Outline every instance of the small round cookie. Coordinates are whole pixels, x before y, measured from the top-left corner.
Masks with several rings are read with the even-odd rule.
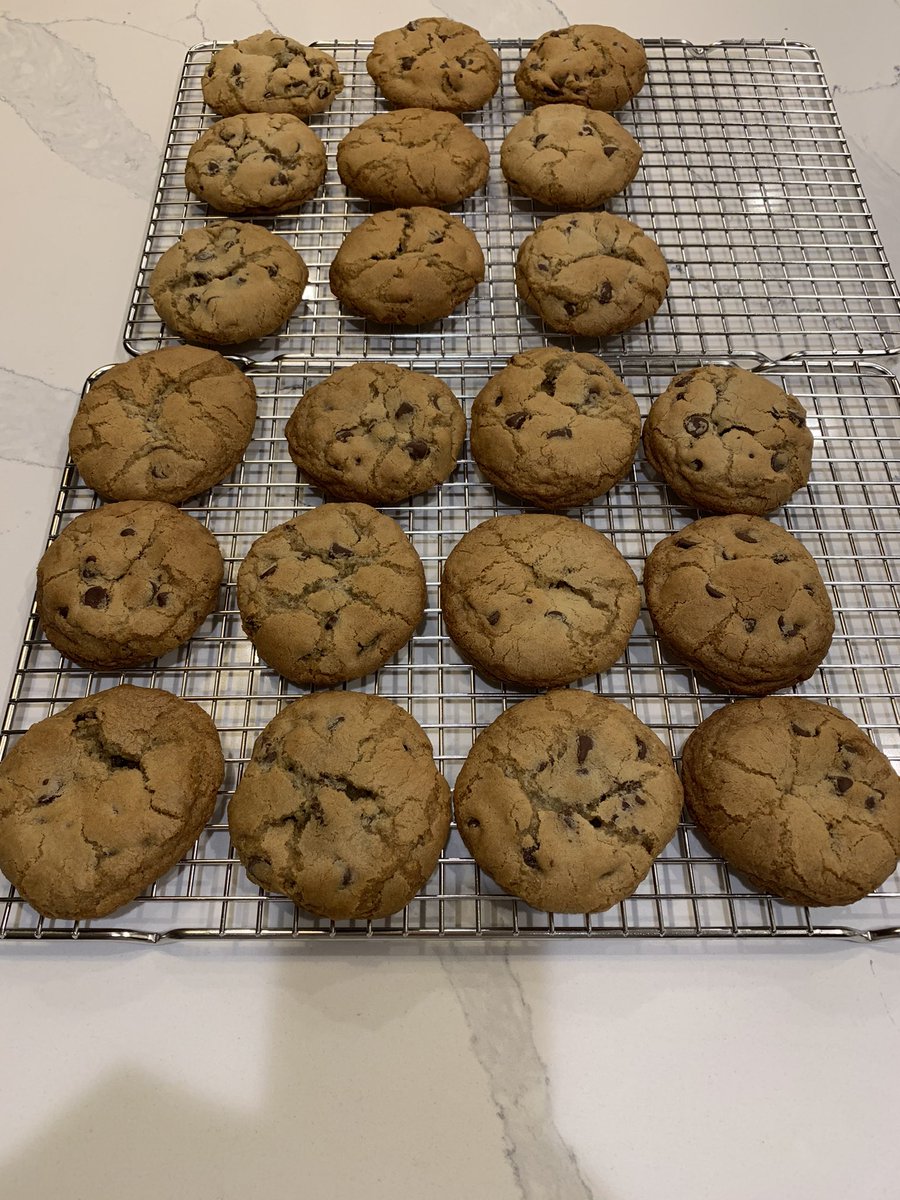
[[[484,275],[484,255],[474,234],[458,219],[436,208],[423,206],[388,210],[371,215],[346,235],[331,265],[329,279],[332,292],[348,310],[382,323],[417,325],[445,317],[467,300]]]
[[[424,613],[426,596],[425,578],[421,560],[398,523],[364,504],[329,503],[300,514],[255,540],[237,575],[237,600],[245,632],[263,660],[280,674],[297,684],[331,685],[365,675],[379,668],[408,641]]]
[[[337,920],[381,918],[397,912],[413,899],[432,874],[450,830],[449,787],[435,765],[430,740],[412,716],[388,699],[361,693],[338,691],[305,696],[284,708],[262,731],[228,808],[229,830],[236,850],[253,882],[268,890],[286,894],[295,904],[316,915]]]
[[[558,690],[515,704],[479,734],[460,772],[454,792],[455,816],[460,835],[479,866],[506,890],[538,909],[556,912],[592,912],[605,910],[631,895],[676,830],[682,807],[682,788],[669,753],[657,736],[622,704],[583,690]]]
[[[724,689],[759,696],[809,679],[828,652],[834,631],[834,618],[830,599],[814,559],[799,541],[782,528],[760,517],[735,515],[699,519],[656,545],[645,562],[644,583],[648,611],[659,637],[677,657]]]
[[[458,203],[485,185],[489,170],[489,153],[486,144],[453,114],[424,108],[409,108],[378,113],[351,130],[337,146],[337,166],[340,177],[347,188],[372,200],[395,206],[444,206]]]
[[[646,54],[641,44],[616,28],[602,25],[581,24],[547,32],[537,39],[516,71],[515,85],[520,97],[535,105],[570,103],[610,112],[620,108],[635,96],[644,85],[647,68]]]
[[[794,696],[739,701],[716,711],[695,729],[684,746],[682,773],[686,800],[702,832],[717,852],[759,888],[794,904],[817,906],[852,904],[883,883],[895,871],[900,853],[900,780],[887,759],[854,722],[833,707]]]
[[[552,208],[593,209],[624,190],[636,175],[642,156],[641,146],[613,117],[604,112],[587,110],[580,105],[566,104],[539,107],[519,120],[501,144],[500,162],[504,177],[520,192]]]
[[[628,473],[640,438],[640,416],[637,402],[622,382],[601,360],[589,354],[542,347],[519,353],[479,392],[472,406],[471,439],[472,453],[481,470],[493,484],[545,509],[577,507],[608,491]]]
[[[683,501],[719,513],[767,514],[786,502],[795,491],[806,485],[810,473],[813,437],[806,425],[806,411],[798,400],[759,374],[738,368],[706,365],[677,376],[651,406],[643,431],[643,447],[649,462]]]
[[[426,491],[446,479],[454,468],[464,440],[466,424],[463,410],[448,386],[433,376],[383,363],[367,361],[337,371],[302,395],[285,428],[291,458],[310,480],[337,498],[375,504],[396,502]]]
[[[135,899],[184,855],[211,817],[225,768],[216,725],[201,707],[161,689],[122,685],[79,699],[55,715],[32,725],[0,764],[0,869],[30,904],[46,917],[82,921],[102,917]]]
[[[552,329],[566,333],[602,337],[623,331],[652,317],[664,300],[669,282],[668,268],[657,243],[634,223],[607,212],[586,212],[546,219],[522,242],[517,256],[515,278],[520,298]]]
[[[257,408],[256,391],[252,380],[217,352],[190,346],[177,346],[143,354],[113,367],[95,382],[81,400],[69,434],[69,451],[84,481],[106,500],[158,500],[176,504],[203,492],[227,476],[240,461],[253,434]]]
[[[215,536],[196,520],[168,504],[152,501],[123,501],[85,512],[71,521],[46,550],[37,567],[37,610],[46,639],[64,656],[89,669],[121,669],[152,661],[186,642],[216,606],[225,566]]]
[[[214,53],[202,80],[202,91],[205,102],[213,111],[225,117],[243,113],[287,113],[302,117],[325,111],[343,89],[343,78],[333,57],[318,48],[306,46],[294,40],[268,30],[230,44]]]
[[[488,102],[499,86],[501,66],[498,56],[476,30],[465,24],[442,17],[427,17],[411,21],[404,27],[379,34],[367,59],[367,70],[388,101],[398,108],[421,107],[456,113],[478,109]]]
[[[606,670],[623,654],[640,609],[640,592],[634,573],[607,537],[577,520],[544,514],[505,516],[489,519],[465,534],[446,560],[441,587],[441,603],[447,631],[464,654],[484,673],[501,680],[535,688],[555,687]]]
[[[318,136],[299,118],[285,113],[252,113],[225,118],[210,126],[190,148],[185,166],[184,179],[186,188],[211,207],[224,213],[280,213],[291,209],[314,196],[323,183],[326,170],[325,148]]]

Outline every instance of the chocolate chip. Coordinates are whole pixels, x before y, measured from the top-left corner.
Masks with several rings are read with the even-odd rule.
[[[609,281],[604,281],[597,296],[598,301],[601,305],[605,305],[611,301],[613,292],[612,286]]]
[[[409,442],[405,448],[407,453],[413,461],[421,461],[429,456],[431,450],[427,443],[421,439],[414,439]]]
[[[481,824],[477,818],[469,818],[466,823],[468,828],[480,828]]]
[[[275,278],[278,274],[278,268],[273,265],[268,265],[266,268],[268,274],[271,278]]]
[[[495,610],[487,616],[487,620],[490,626],[494,626],[498,623],[501,614],[500,614],[499,610]]]
[[[837,794],[843,795],[853,787],[853,780],[846,776],[838,776],[831,779],[831,781]]]
[[[97,577],[99,572],[93,565],[96,561],[96,556],[87,556],[81,569],[80,574],[83,579],[91,579]]]
[[[782,564],[790,560],[790,556],[783,553],[776,553],[771,556],[771,561],[776,564]]]
[[[603,820],[599,816],[595,816],[589,819],[589,823],[592,827],[596,829],[600,829],[603,825]]]
[[[86,591],[82,601],[83,604],[95,609],[104,609],[108,606],[109,600],[109,594],[105,588],[98,586],[93,586]]]
[[[158,607],[166,607],[167,604],[170,597],[170,593],[163,592],[159,592],[156,597],[156,603]]]
[[[532,145],[536,148],[545,140],[547,136],[544,132],[535,136],[532,140]]]
[[[542,760],[535,768],[536,773],[539,773],[545,770],[550,765],[548,760]]]
[[[783,471],[789,466],[789,458],[784,454],[776,451],[771,458],[771,466],[774,471]]]
[[[865,806],[868,810],[872,811],[876,807],[877,801],[875,796],[868,796],[865,801]]]
[[[272,182],[273,186],[283,186],[289,183],[288,177],[284,172],[280,172],[273,178]]]
[[[557,610],[549,610],[544,613],[545,617],[562,621],[563,623],[567,623],[567,619],[563,613]]]
[[[327,631],[332,630],[336,624],[338,619],[338,614],[332,613],[327,618],[324,623],[323,628]]]
[[[724,598],[725,594],[714,587],[709,583],[707,583],[705,589],[708,595],[714,598]]]
[[[621,802],[621,807],[623,811],[630,811],[631,805],[629,801],[623,799]]]
[[[208,175],[214,176],[218,174],[220,170],[220,167],[218,163],[214,161],[207,164],[206,171]]]
[[[583,125],[579,131],[579,136],[588,136],[592,135],[596,133],[595,129],[591,126],[587,124],[583,124]]]
[[[265,579],[271,576],[277,569],[277,563],[274,563],[264,571],[259,574],[259,579]]]
[[[636,738],[637,750],[637,758],[642,761],[647,758],[648,748],[646,743],[640,737]]]
[[[702,460],[696,459],[691,461],[690,465],[693,470],[699,471],[703,468],[703,464]]]
[[[538,867],[535,851],[538,847],[527,847],[522,852],[523,863],[530,868],[537,869]]]
[[[339,543],[333,542],[328,553],[332,557],[352,557],[352,551]]]
[[[578,307],[576,303],[572,302],[564,302],[564,310],[567,315],[572,316],[576,314]]]
[[[564,438],[571,439],[573,435],[571,428],[567,426],[551,430],[546,435],[547,438]]]
[[[593,747],[594,743],[591,736],[584,734],[580,734],[577,739],[577,762],[579,765],[584,762],[589,752]]]
[[[675,544],[677,547],[685,550],[694,548],[699,544],[686,538],[678,539]]]
[[[795,637],[799,630],[794,626],[787,623],[783,615],[778,617],[778,626],[783,636],[787,639]]]
[[[127,537],[134,536],[136,531],[130,527],[126,527],[120,531],[120,536]]]
[[[685,431],[692,437],[700,437],[708,431],[709,427],[709,423],[708,419],[700,414],[692,414],[685,418],[683,423]]]
[[[64,620],[68,618],[69,609],[68,606],[62,606],[57,609],[57,613],[60,618]]]
[[[405,401],[400,404],[395,413],[395,417],[399,418],[415,411],[413,406]]]
[[[406,71],[411,70],[415,62],[414,57],[406,56],[400,59],[400,69]]]
[[[150,471],[151,476],[155,479],[165,479],[169,475],[167,470],[162,464],[152,464]]]
[[[791,725],[791,730],[796,736],[809,737],[813,737],[818,736],[818,731],[813,730],[813,731],[808,730],[792,722]]]
[[[235,63],[232,68],[231,76],[237,76],[241,74],[242,68],[240,63]]]
[[[757,540],[748,530],[735,530],[735,536],[740,540],[748,544],[757,544]]]
[[[35,803],[39,806],[45,806],[52,803],[59,798],[60,793],[58,790],[57,792],[40,796]]]
[[[603,152],[606,157],[609,158],[617,152],[617,147],[610,145],[605,145],[603,148]]]
[[[505,425],[510,428],[518,430],[521,429],[528,417],[527,413],[523,411],[518,411],[506,418]]]
[[[338,431],[335,436],[337,441],[343,443],[347,441],[352,437],[354,432],[352,429],[345,428]]]
[[[316,93],[319,99],[324,100],[328,98],[331,93],[331,89],[328,84],[323,83],[317,86]]]
[[[347,887],[352,881],[353,877],[353,873],[350,867],[348,867],[343,871],[340,887]]]
[[[751,633],[755,630],[757,623],[755,619],[750,618],[746,618],[742,621],[746,632]]]

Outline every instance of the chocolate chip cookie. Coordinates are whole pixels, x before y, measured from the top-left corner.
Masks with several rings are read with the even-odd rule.
[[[350,131],[341,141],[337,150],[337,166],[340,177],[347,188],[370,199],[395,206],[455,204],[484,186],[489,172],[489,154],[486,144],[451,113],[422,108],[407,108],[391,112],[378,113]]]
[[[174,245],[164,252],[150,276],[149,293],[160,319],[186,341],[216,345],[234,345],[269,334],[279,328],[299,304],[309,273],[301,257],[285,240],[254,224],[223,221],[187,231]]]
[[[498,679],[534,688],[553,687],[606,670],[623,654],[640,609],[640,591],[634,573],[607,537],[577,520],[544,514],[505,516],[486,520],[464,535],[447,559],[442,577],[441,598],[444,621],[452,639],[479,670]]]
[[[559,912],[593,912],[607,909],[631,895],[676,830],[682,807],[682,788],[669,753],[658,737],[623,705],[589,692],[559,689],[515,705],[479,734],[463,766],[454,793],[456,822],[464,842],[481,868],[506,890],[538,909]]]
[[[471,26],[443,17],[427,17],[411,21],[404,27],[379,34],[367,59],[367,70],[388,101],[400,109],[414,106],[453,112],[467,111],[481,108],[493,96],[499,85],[501,70],[500,60],[489,44]]]
[[[567,333],[602,337],[619,333],[652,317],[664,301],[669,282],[669,271],[657,243],[634,223],[605,211],[548,218],[522,242],[517,257],[515,276],[519,296],[552,329]]]
[[[209,715],[197,705],[160,689],[122,685],[75,701],[60,712],[31,726],[0,764],[0,869],[26,900],[46,917],[83,921],[104,916],[137,897],[184,855],[211,816],[225,767],[217,731]]]
[[[206,490],[227,476],[240,461],[253,434],[257,405],[253,381],[217,352],[195,347],[179,346],[143,354],[113,367],[92,385],[79,404],[69,435],[69,451],[85,482],[107,500],[159,500],[175,504]]]
[[[471,443],[473,456],[490,482],[538,506],[551,509],[579,506],[610,490],[629,471],[640,436],[640,413],[635,399],[619,378],[598,357],[544,346],[517,354],[478,394],[472,408]]]
[[[282,675],[297,684],[330,685],[360,677],[378,669],[408,641],[424,613],[426,594],[423,564],[398,523],[366,505],[329,503],[301,514],[263,535],[253,544],[237,575],[237,596],[243,627],[262,659]]]
[[[199,522],[170,505],[152,501],[125,501],[90,510],[71,521],[44,553],[37,567],[37,610],[46,637],[61,654],[84,667],[100,670],[125,668],[148,662],[185,643],[215,608],[225,568],[216,538]]]
[[[724,689],[759,696],[792,685],[810,677],[829,651],[834,629],[834,618],[829,597],[814,559],[797,539],[777,525],[756,516],[725,516],[700,519],[658,543],[645,561],[644,583],[648,610],[659,637],[677,657]]]
[[[805,905],[849,905],[862,898],[892,875],[900,855],[900,780],[885,756],[848,717],[827,705],[792,696],[742,701],[726,706],[703,721],[689,737],[683,751],[683,779],[686,800],[700,828],[715,850],[757,887],[791,903]]]
[[[387,210],[371,215],[346,235],[332,263],[329,275],[331,290],[347,309],[382,323],[415,325],[443,318],[467,300],[484,275],[484,255],[474,234],[458,219],[430,206]]]
[[[462,407],[447,385],[435,377],[386,363],[364,362],[337,371],[304,394],[287,423],[285,431],[292,460],[317,485],[340,499],[377,503],[393,503],[425,491],[447,478],[453,469],[464,440],[466,424]]]
[[[644,85],[647,69],[647,59],[642,45],[616,28],[601,25],[581,24],[547,32],[537,39],[516,71],[515,84],[521,98],[535,105],[573,103],[604,111],[615,111],[634,97]]]
[[[340,690],[303,697],[285,708],[263,729],[227,812],[233,844],[251,879],[267,890],[286,894],[295,904],[319,916],[335,919],[377,919],[397,912],[413,899],[434,870],[449,832],[450,816],[449,787],[436,768],[429,739],[412,716],[386,698]]]
[[[224,117],[244,113],[287,113],[302,117],[325,111],[343,89],[343,79],[335,59],[318,48],[306,46],[294,40],[268,30],[230,44],[214,53],[202,81],[203,98],[211,109]]]

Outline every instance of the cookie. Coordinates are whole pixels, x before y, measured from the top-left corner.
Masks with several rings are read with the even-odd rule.
[[[577,507],[610,490],[629,471],[640,436],[640,413],[635,399],[618,377],[598,357],[544,346],[517,354],[478,394],[472,408],[471,443],[473,456],[491,483],[543,508]]]
[[[431,206],[387,210],[371,215],[346,235],[330,267],[330,289],[348,310],[382,323],[415,325],[443,318],[467,300],[484,275],[484,255],[474,234],[457,218]]]
[[[88,511],[72,520],[46,550],[37,567],[37,611],[46,638],[62,655],[85,667],[100,670],[132,667],[156,659],[187,641],[216,606],[224,568],[217,540],[203,525],[170,505],[153,501],[124,501]]]
[[[282,675],[297,684],[330,685],[360,677],[378,669],[407,642],[424,614],[426,594],[423,564],[398,523],[366,505],[330,503],[300,514],[255,540],[237,575],[237,600],[244,630],[262,659]]]
[[[366,62],[367,70],[388,101],[399,108],[418,107],[454,112],[478,109],[488,102],[499,86],[501,67],[497,54],[475,29],[465,24],[442,17],[427,17],[411,21],[403,27],[377,35]]]
[[[489,169],[489,154],[486,144],[453,114],[422,108],[409,108],[378,113],[350,131],[337,146],[337,166],[341,181],[352,191],[375,201],[395,206],[456,204],[485,185]]]
[[[433,376],[383,363],[367,361],[337,371],[304,394],[285,426],[291,458],[310,480],[335,497],[375,504],[396,502],[425,491],[446,479],[454,468],[464,440],[466,424],[462,408],[448,386]]]
[[[796,490],[806,485],[810,473],[813,438],[806,424],[806,411],[797,399],[760,375],[740,368],[706,365],[676,376],[665,391],[653,402],[644,427],[642,446],[649,462],[683,501],[719,513],[766,514],[784,504]]]
[[[155,308],[163,322],[185,340],[202,344],[233,345],[269,334],[278,329],[298,306],[308,279],[308,269],[299,254],[283,239],[258,226],[228,220],[189,230],[161,256],[151,275],[148,288]]]
[[[184,170],[185,187],[212,208],[225,213],[278,213],[288,211],[314,196],[323,183],[326,170],[326,156],[323,142],[298,118],[286,113],[251,113],[225,118],[210,126],[190,148]]]
[[[566,333],[601,337],[619,333],[652,317],[664,301],[670,278],[664,257],[655,241],[630,221],[605,211],[552,217],[540,223],[534,233],[525,238],[518,251],[515,274],[517,290],[525,303],[552,329]]]
[[[623,654],[640,609],[640,592],[634,573],[606,536],[578,521],[565,517],[542,514],[506,516],[488,519],[466,533],[447,558],[442,578],[441,599],[444,621],[452,639],[481,672],[501,680],[535,688],[554,687],[606,670]]]
[[[377,919],[399,911],[417,894],[434,870],[450,829],[449,787],[435,766],[431,744],[414,718],[387,698],[340,690],[306,696],[285,707],[261,732],[227,812],[233,844],[251,879],[265,889],[287,895],[294,903],[318,916],[335,919]]]
[[[760,517],[738,515],[702,518],[656,544],[645,562],[644,583],[648,610],[659,637],[678,658],[724,689],[758,696],[793,685],[810,677],[829,651],[834,629],[834,618],[829,597],[814,559],[799,541],[782,528]]]
[[[317,48],[306,46],[294,40],[268,30],[230,44],[214,53],[202,80],[203,101],[215,112],[223,116],[231,116],[243,113],[287,113],[302,117],[325,111],[343,89],[343,78],[333,57]]]
[[[69,452],[86,484],[107,500],[158,500],[176,504],[207,490],[228,475],[239,463],[252,436],[257,410],[256,391],[252,380],[217,352],[188,346],[177,346],[144,354],[111,368],[91,386],[80,402],[69,435]]]
[[[572,103],[607,112],[615,111],[634,97],[644,85],[647,69],[647,59],[641,44],[612,26],[581,24],[547,32],[537,39],[516,71],[515,85],[520,97],[535,105]]]
[[[538,909],[559,912],[603,911],[630,896],[676,831],[682,807],[682,788],[668,751],[656,735],[623,705],[595,694],[576,690],[558,690],[515,704],[479,734],[461,770],[453,795],[457,829],[475,860],[501,887]]]
[[[211,817],[225,769],[216,727],[203,709],[164,690],[123,685],[79,699],[55,715],[32,725],[11,749],[0,766],[0,870],[27,901],[45,917],[84,921],[104,916],[135,899],[184,855]]]
[[[500,163],[504,176],[515,189],[545,205],[555,208],[592,209],[624,190],[636,175],[642,156],[640,144],[608,113],[587,110],[580,105],[561,104],[541,107],[520,119],[501,144]]]
[[[699,826],[713,848],[760,889],[797,905],[848,905],[862,898],[892,875],[900,855],[900,779],[885,756],[848,717],[828,705],[793,696],[740,701],[717,710],[694,730],[684,746],[682,771],[686,800]]]

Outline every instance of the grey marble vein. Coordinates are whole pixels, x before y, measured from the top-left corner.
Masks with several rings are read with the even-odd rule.
[[[266,27],[274,32],[278,32],[278,26],[268,14],[264,10],[258,0],[250,0],[254,7],[266,23]]]
[[[554,0],[510,0],[501,4],[494,10],[475,0],[458,1],[445,5],[432,5],[437,11],[448,17],[473,25],[486,37],[509,37],[521,30],[524,37],[532,37],[546,29],[572,24],[561,6]]]
[[[893,66],[893,79],[878,81],[863,87],[851,88],[840,85],[834,85],[832,90],[835,95],[857,95],[896,88],[900,83],[900,64]]]
[[[186,48],[188,44],[187,42],[156,30],[137,25],[129,21],[114,21],[97,17],[64,17],[40,23],[46,28],[68,25],[103,25],[118,30],[125,28],[148,36],[167,41]]]
[[[67,455],[68,433],[78,398],[74,391],[53,386],[37,378],[19,373],[10,368],[0,367],[0,423],[3,429],[3,438],[0,444],[0,458],[47,467],[61,467]]]

